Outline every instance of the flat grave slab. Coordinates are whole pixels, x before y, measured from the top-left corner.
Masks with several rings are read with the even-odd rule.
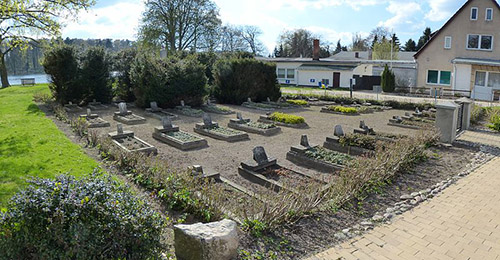
[[[261,115],[258,120],[258,122],[260,122],[270,124],[275,124],[275,125],[287,127],[300,129],[304,129],[309,127],[307,123],[294,124],[290,124],[276,121],[272,120],[269,115]]]
[[[112,138],[114,144],[127,153],[140,152],[148,154],[152,154],[157,155],[157,149],[150,144],[134,136],[134,133],[131,131],[124,131],[121,124],[117,124],[117,131],[109,133],[108,136]]]
[[[99,117],[98,114],[92,114],[90,109],[87,109],[87,114],[83,115],[80,115],[80,118],[82,118],[86,120],[88,129],[89,128],[93,128],[108,127],[110,126],[110,123],[107,121]]]
[[[230,119],[230,122],[228,123],[228,127],[238,130],[240,130],[249,133],[253,133],[262,135],[267,136],[271,136],[277,134],[281,132],[281,128],[276,126],[275,124],[269,124],[265,123],[253,122],[252,123],[250,119],[244,119],[242,118],[240,113],[239,112],[236,119]]]
[[[335,173],[343,169],[345,166],[339,164],[333,163],[326,161],[317,159],[307,155],[311,152],[317,151],[319,149],[318,145],[310,145],[307,139],[307,135],[302,135],[301,144],[296,146],[292,146],[289,152],[287,152],[286,159],[292,162],[297,165],[327,173]]]
[[[150,107],[145,109],[147,115],[149,115],[161,120],[161,119],[165,117],[169,117],[171,121],[172,120],[177,120],[179,117],[176,115],[172,113],[168,112],[164,109],[161,108],[157,106],[156,102],[151,102]]]
[[[120,103],[118,104],[119,108],[119,111],[114,113],[113,119],[119,122],[129,125],[134,125],[146,123],[146,119],[143,117],[134,114],[130,111],[127,110],[127,106],[126,103]]]
[[[221,140],[229,142],[234,142],[241,141],[249,139],[248,134],[241,131],[233,130],[228,128],[220,127],[216,122],[212,122],[211,118],[209,114],[204,114],[203,119],[203,123],[197,123],[195,126],[194,131],[199,134],[211,137],[215,139]]]

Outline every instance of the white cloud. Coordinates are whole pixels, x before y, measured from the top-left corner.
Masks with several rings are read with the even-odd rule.
[[[460,7],[464,2],[463,1],[451,0],[428,0],[429,5],[431,9],[428,14],[424,15],[426,19],[434,22],[437,22],[449,19]]]
[[[415,2],[401,2],[391,1],[386,9],[393,17],[385,21],[381,21],[377,26],[383,26],[388,28],[392,30],[397,29],[401,29],[406,30],[410,29],[414,30],[420,28],[421,23],[417,20],[421,13],[421,5]]]
[[[144,10],[144,5],[142,1],[135,2],[123,2],[100,8],[94,8],[87,12],[81,13],[76,21],[69,21],[62,31],[63,37],[78,38],[99,38],[126,39],[135,40],[140,19]]]

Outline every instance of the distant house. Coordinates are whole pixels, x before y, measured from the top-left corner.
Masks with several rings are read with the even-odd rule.
[[[408,79],[416,80],[416,64],[413,58],[414,53],[399,52],[398,56],[399,60],[389,61],[372,60],[371,52],[367,51],[362,51],[358,52],[352,51],[340,52],[328,58],[319,59],[319,41],[315,40],[313,54],[313,58],[259,58],[262,60],[274,62],[278,65],[276,71],[278,80],[280,84],[300,86],[319,86],[323,84],[331,88],[349,88],[351,78],[357,79],[355,89],[372,89],[373,85],[380,85],[380,75],[385,64],[392,65],[397,77],[400,75],[404,80],[402,87],[407,84],[413,84]]]
[[[417,82],[418,86],[432,87],[481,100],[487,100],[498,99],[500,92],[500,5],[494,0],[468,0],[445,24],[442,28],[435,32],[431,38],[415,55],[418,67],[418,77]]]

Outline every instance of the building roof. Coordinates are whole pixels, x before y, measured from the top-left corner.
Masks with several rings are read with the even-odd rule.
[[[496,66],[500,66],[500,60],[479,59],[464,58],[456,58],[452,60],[452,63],[459,64],[466,64],[477,65]]]
[[[421,53],[425,50],[427,46],[431,44],[433,41],[440,33],[444,29],[450,24],[451,24],[458,15],[460,13],[465,9],[468,4],[476,0],[468,0],[441,28],[435,32],[431,34],[431,37],[423,47],[414,55],[414,58],[417,59],[420,54]],[[500,11],[500,6],[498,2],[495,0],[491,0],[495,5]]]
[[[352,65],[354,66],[344,65],[345,66],[339,65],[320,65],[308,64],[304,64],[298,67],[299,70],[312,71],[320,71],[347,70],[353,70],[358,66]]]
[[[338,53],[333,55],[328,59],[336,60],[349,61],[362,61],[373,60],[371,59],[370,58],[370,51],[342,51]],[[414,57],[415,53],[416,52],[407,52],[401,51],[397,53],[398,60],[401,61],[414,61],[413,55]],[[356,53],[358,53],[358,58],[356,58]]]

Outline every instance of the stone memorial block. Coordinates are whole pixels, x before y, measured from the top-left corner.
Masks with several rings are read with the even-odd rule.
[[[341,137],[345,135],[343,129],[341,125],[336,125],[334,129],[334,136]]]
[[[248,97],[247,102],[252,102],[252,101],[250,97]]]
[[[123,115],[123,114],[127,114],[127,112],[128,112],[126,103],[122,102],[118,104],[119,109],[119,113]]]
[[[162,123],[163,129],[169,129],[173,128],[172,122],[170,118],[171,117],[166,116],[168,117],[162,117]]]
[[[268,96],[267,98],[267,102],[271,102],[270,98]]]
[[[212,127],[212,121],[211,117],[208,113],[204,113],[203,116],[203,120],[204,126],[208,128]]]
[[[91,115],[91,109],[88,108],[87,111],[87,116],[90,117]]]
[[[207,99],[207,105],[210,106],[212,105],[210,99]]]
[[[269,159],[266,153],[264,148],[262,146],[258,146],[253,149],[253,158],[258,164],[259,165],[265,164],[269,162]]]
[[[185,104],[184,100],[181,100],[181,106],[184,107],[185,105]]]
[[[415,113],[420,114],[421,113],[418,107],[417,107],[415,111]]]
[[[300,145],[306,147],[308,147],[309,149],[310,146],[307,135],[305,134],[304,133],[301,137]]]
[[[359,128],[364,129],[368,128],[367,127],[364,121],[365,120],[361,120],[359,126]]]
[[[157,105],[157,102],[152,101],[154,102],[150,102],[150,107],[152,111],[158,111],[159,109]]]
[[[241,121],[243,120],[243,118],[241,112],[237,112],[236,116],[237,114],[237,119]]]
[[[117,133],[119,134],[123,134],[124,133],[123,130],[123,125],[121,124],[117,124]]]
[[[69,105],[73,105],[73,104],[70,100],[68,103]]]

